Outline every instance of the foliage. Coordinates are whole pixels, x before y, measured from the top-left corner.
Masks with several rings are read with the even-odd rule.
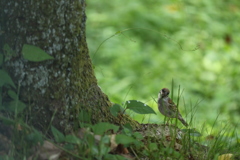
[[[126,107],[124,110],[122,106],[118,104],[114,104],[110,109],[111,114],[116,117],[120,114],[124,114],[127,109],[128,109],[136,113],[141,114],[156,114],[154,110],[152,108],[145,104],[137,100],[130,100],[126,101],[124,105]]]
[[[156,114],[154,110],[150,107],[147,105],[143,103],[138,101],[139,100],[128,100],[127,102],[126,100],[125,106],[126,104],[126,109],[129,109],[137,113],[142,114]]]
[[[12,138],[10,142],[4,137],[1,132],[0,136],[1,144],[5,139],[6,143],[4,146],[4,149],[8,149],[12,147],[9,152],[10,154],[7,156],[1,156],[0,158],[7,159],[14,159],[13,156],[17,159],[23,159],[24,156],[18,154],[27,154],[27,150],[38,144],[42,144],[43,140],[43,136],[40,132],[24,123],[23,116],[21,113],[26,109],[26,104],[19,100],[20,83],[17,88],[9,74],[4,68],[4,63],[8,61],[17,56],[14,50],[10,48],[8,44],[5,44],[3,48],[3,53],[0,53],[0,76],[1,74],[0,83],[0,112],[1,110],[0,120],[1,130],[5,128],[7,130],[5,132],[9,132],[8,130],[11,130],[10,133],[4,133],[8,135],[6,136],[11,136]],[[43,51],[37,47],[30,45],[24,45],[22,53],[24,53],[23,57],[28,60],[38,62],[49,59],[52,59],[52,57],[48,55]],[[6,117],[2,115],[8,115]],[[36,54],[36,57],[33,56]]]
[[[49,156],[59,156],[62,151],[57,149],[53,144],[48,141],[43,141],[43,137],[47,139],[45,135],[23,123],[22,118],[18,116],[26,107],[26,105],[18,99],[19,95],[19,85],[18,89],[14,84],[10,76],[5,70],[1,69],[0,72],[2,77],[0,85],[0,89],[5,88],[8,95],[11,99],[7,102],[5,101],[0,103],[0,109],[3,110],[10,115],[15,114],[12,118],[8,118],[1,115],[0,118],[1,124],[5,124],[8,127],[13,126],[12,135],[11,134],[12,141],[7,144],[13,147],[8,149],[14,154],[6,156],[1,156],[0,158],[7,159],[26,159],[26,157],[44,156],[46,154],[41,152],[41,150],[50,149]],[[51,126],[51,130],[54,137],[55,143],[64,143],[64,146],[57,146],[67,153],[74,157],[79,158],[85,157],[86,159],[90,159],[94,158],[99,159],[126,159],[118,155],[113,155],[109,154],[110,148],[108,145],[112,139],[105,133],[110,130],[115,133],[119,130],[119,127],[112,124],[106,123],[100,123],[93,125],[83,123],[89,122],[90,115],[86,113],[79,113],[79,122],[80,126],[87,126],[91,129],[92,133],[82,133],[84,137],[80,138],[75,135],[65,135],[59,131],[53,126]],[[42,60],[52,59],[52,57],[48,55],[44,51],[37,47],[29,45],[24,45],[22,50],[23,56],[27,60],[37,62],[44,61]],[[136,133],[129,132],[129,127],[123,127],[123,133],[116,135],[116,143],[120,143],[124,145],[139,144],[140,135]],[[7,61],[11,59],[15,53],[8,45],[5,45],[4,54],[5,55],[1,54],[0,64],[2,68],[4,60]],[[138,102],[140,108],[144,109],[148,111],[152,109],[142,103]],[[38,148],[38,153],[34,153],[31,149],[33,146]],[[76,150],[83,154],[78,155],[72,151],[77,151]],[[99,140],[98,145],[96,145],[96,139]],[[0,97],[3,98],[3,94],[1,91]],[[97,135],[101,136],[100,139],[95,137]],[[41,144],[42,148],[36,146]],[[4,59],[8,56],[9,58],[8,60]],[[19,148],[16,151],[15,147]],[[131,110],[131,104],[129,107]],[[137,110],[133,108],[132,110]],[[2,141],[2,136],[0,138]],[[17,89],[17,92],[14,90]]]
[[[213,151],[209,151],[209,155],[213,156],[225,146],[233,139],[234,143],[228,147],[238,146],[239,142],[239,90],[240,86],[239,77],[240,71],[237,66],[240,64],[239,45],[240,41],[238,20],[240,17],[239,11],[240,2],[235,0],[214,2],[206,0],[198,1],[127,1],[125,0],[112,3],[105,0],[100,2],[94,1],[87,1],[88,5],[87,12],[88,17],[87,26],[88,26],[87,33],[88,43],[90,52],[99,84],[103,90],[110,98],[110,100],[117,104],[125,103],[127,99],[137,99],[151,107],[158,113],[156,116],[152,114],[147,118],[138,114],[131,113],[131,116],[139,121],[147,123],[162,123],[163,116],[159,114],[155,100],[160,89],[165,87],[169,88],[171,85],[171,80],[174,79],[176,85],[173,86],[173,100],[178,102],[177,88],[176,86],[180,84],[184,91],[181,96],[178,106],[182,113],[194,128],[185,130],[195,140],[210,147],[214,146]],[[231,131],[222,127],[223,124],[230,124],[237,128],[232,136]],[[119,105],[115,105],[113,110],[117,110],[113,114],[122,113],[124,108]],[[155,153],[156,144],[154,143],[148,147],[153,149],[151,154]],[[222,141],[217,141],[215,137],[222,137]],[[214,139],[209,140],[208,137],[212,137],[213,135]],[[174,153],[169,150],[164,153]],[[201,133],[195,130],[202,130]],[[233,152],[237,153],[237,149]],[[224,135],[222,130],[225,130]]]
[[[26,105],[18,99],[19,93],[19,87],[21,86],[16,87],[12,79],[7,72],[3,69],[3,64],[11,59],[11,58],[16,56],[16,54],[14,50],[10,48],[9,44],[5,44],[3,48],[4,53],[0,53],[0,73],[1,77],[0,82],[0,110],[3,110],[15,114],[15,118],[17,118],[17,115],[23,111],[26,107]],[[53,59],[53,57],[49,55],[38,47],[31,45],[24,44],[23,49],[22,47],[23,58],[30,61],[39,62],[46,60]],[[5,89],[7,94],[11,99],[10,101],[4,101],[3,103],[3,89]]]
[[[89,48],[99,84],[112,101],[119,104],[127,99],[137,99],[146,103],[157,111],[157,106],[151,97],[156,97],[160,89],[171,85],[171,80],[174,79],[176,85],[180,84],[184,90],[183,97],[180,101],[179,107],[186,106],[186,113],[191,112],[191,106],[198,104],[197,110],[193,118],[195,123],[199,128],[204,122],[208,127],[212,126],[216,117],[220,113],[219,121],[228,121],[239,128],[239,100],[238,95],[240,86],[239,77],[240,71],[237,66],[240,64],[239,45],[240,41],[238,19],[240,18],[239,11],[240,2],[235,0],[211,2],[207,0],[197,1],[125,1],[127,0],[111,3],[104,0],[100,2],[96,1],[87,1],[88,5],[87,12],[88,17],[87,26],[87,35]],[[143,116],[133,115],[138,121],[149,122],[154,122],[159,121],[159,113],[157,116],[151,115],[150,119],[144,119]],[[175,85],[174,89],[175,93],[177,89]]]
[[[203,145],[196,145],[197,143],[206,145],[206,153],[202,155],[210,159],[216,159],[219,155],[229,153],[239,154],[239,137],[237,129],[233,130],[217,122],[227,119],[234,124],[238,124],[237,114],[239,101],[238,95],[240,84],[237,80],[239,72],[236,66],[240,63],[239,46],[238,25],[235,19],[239,19],[239,2],[234,0],[228,1],[211,2],[206,0],[200,1],[137,1],[121,1],[113,3],[104,0],[100,2],[94,1],[88,1],[89,20],[88,31],[89,45],[99,82],[103,89],[113,101],[118,103],[125,101],[125,109],[121,105],[115,104],[111,109],[111,113],[115,116],[125,113],[126,108],[140,114],[155,113],[149,106],[156,107],[155,102],[150,100],[155,97],[160,89],[170,85],[172,77],[184,87],[187,94],[179,106],[184,106],[189,109],[185,113],[191,113],[188,118],[197,129],[187,129],[183,130],[186,136],[183,142],[185,152],[190,146],[200,150]],[[87,131],[81,138],[76,134],[66,135],[58,131],[55,127],[51,126],[54,144],[73,157],[80,159],[125,159],[121,156],[109,154],[110,149],[109,145],[110,141],[109,133],[113,132],[116,136],[116,143],[129,147],[133,146],[145,149],[140,155],[154,159],[158,159],[159,155],[166,158],[170,157],[178,159],[185,158],[186,153],[178,152],[172,147],[163,147],[160,141],[152,141],[146,146],[142,142],[142,135],[134,131],[128,126],[117,126],[108,123],[88,124],[83,122],[89,122],[90,115],[84,113],[79,115],[80,126],[85,126]],[[25,104],[18,100],[18,92],[19,88],[14,85],[8,73],[2,67],[3,62],[7,61],[16,56],[14,51],[6,44],[3,49],[5,54],[0,54],[0,87],[1,109],[7,112],[16,114],[13,119],[0,116],[1,122],[13,128],[12,144],[9,156],[0,156],[0,158],[11,159],[27,159],[32,153],[32,147],[43,143],[43,139],[50,140],[41,133],[25,124],[17,115],[25,109]],[[48,59],[54,59],[35,46],[25,45],[22,52],[26,60],[37,62]],[[2,92],[4,86],[6,93],[10,99],[9,103],[2,104]],[[152,115],[148,122],[160,121],[157,116]],[[47,57],[31,56],[34,51]],[[142,103],[135,100],[126,101],[126,94],[128,99],[140,99]],[[101,136],[98,142],[94,141],[100,134]],[[216,116],[221,113],[221,120]],[[199,105],[196,100],[202,100]],[[196,131],[202,127],[201,132]],[[197,114],[195,106],[198,106]],[[121,133],[116,134],[119,129]],[[205,120],[206,124],[202,125]]]
[[[222,157],[225,155],[230,157],[239,156],[238,152],[239,146],[235,146],[235,148],[231,148],[235,141],[230,139],[236,132],[227,126],[214,137],[205,138],[201,136],[200,133],[192,129],[186,130],[184,134],[181,134],[181,139],[175,140],[178,135],[179,138],[179,132],[173,132],[165,138],[159,139],[160,135],[159,135],[154,138],[149,138],[150,134],[145,135],[144,139],[142,134],[132,130],[131,126],[127,124],[121,127],[108,123],[86,124],[87,128],[82,128],[75,132],[67,135],[62,133],[52,125],[51,130],[53,137],[50,139],[45,135],[21,121],[7,118],[0,115],[0,120],[5,124],[11,127],[11,145],[9,142],[4,145],[10,147],[9,154],[0,156],[0,158],[7,159],[17,159],[38,158],[43,159],[43,157],[48,156],[44,159],[55,156],[58,159],[63,159],[67,157],[71,157],[77,159],[117,159],[123,160],[130,150],[134,155],[136,157],[147,157],[153,159],[165,158],[188,159],[194,158],[203,159],[214,159],[218,157]],[[229,137],[225,133],[230,131],[232,135]],[[128,151],[124,153],[122,149]],[[122,151],[121,155],[118,154]]]

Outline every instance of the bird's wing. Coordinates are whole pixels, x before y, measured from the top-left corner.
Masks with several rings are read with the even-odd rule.
[[[168,97],[169,109],[175,112],[179,110],[177,108],[173,101],[169,98]]]

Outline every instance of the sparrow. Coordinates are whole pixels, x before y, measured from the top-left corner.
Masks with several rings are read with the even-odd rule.
[[[161,89],[158,95],[158,108],[161,114],[162,114],[167,117],[171,118],[175,118],[179,119],[182,123],[183,125],[188,126],[188,123],[183,119],[181,114],[180,114],[178,109],[176,105],[174,103],[168,96],[170,92],[169,89],[165,88]]]

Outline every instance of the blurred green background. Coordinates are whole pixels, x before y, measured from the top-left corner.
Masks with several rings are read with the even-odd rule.
[[[179,84],[182,92],[180,99],[180,110],[183,116],[188,122],[193,115],[193,126],[200,127],[204,124],[212,126],[216,119],[220,125],[230,123],[239,128],[240,114],[240,35],[240,1],[236,0],[225,1],[193,0],[174,1],[164,0],[159,1],[153,0],[144,1],[142,0],[134,0],[130,1],[126,0],[113,1],[103,0],[99,1],[93,0],[87,0],[87,40],[96,75],[100,86],[104,92],[108,95],[111,101],[119,104],[131,99],[139,100],[151,106],[159,115],[138,115],[130,112],[131,116],[141,122],[162,123],[164,118],[158,112],[156,103],[153,99],[157,100],[157,96],[160,89],[165,87],[172,88],[172,78],[174,81],[174,89],[173,98],[176,104],[177,100]],[[112,36],[118,32],[117,36]]]

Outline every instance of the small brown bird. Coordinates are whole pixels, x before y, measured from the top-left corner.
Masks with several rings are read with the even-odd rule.
[[[158,95],[158,108],[161,113],[165,116],[171,118],[177,118],[181,121],[183,125],[188,126],[188,123],[184,120],[179,112],[177,107],[174,103],[168,96],[170,92],[169,90],[170,89],[164,88],[161,90],[160,91]]]

